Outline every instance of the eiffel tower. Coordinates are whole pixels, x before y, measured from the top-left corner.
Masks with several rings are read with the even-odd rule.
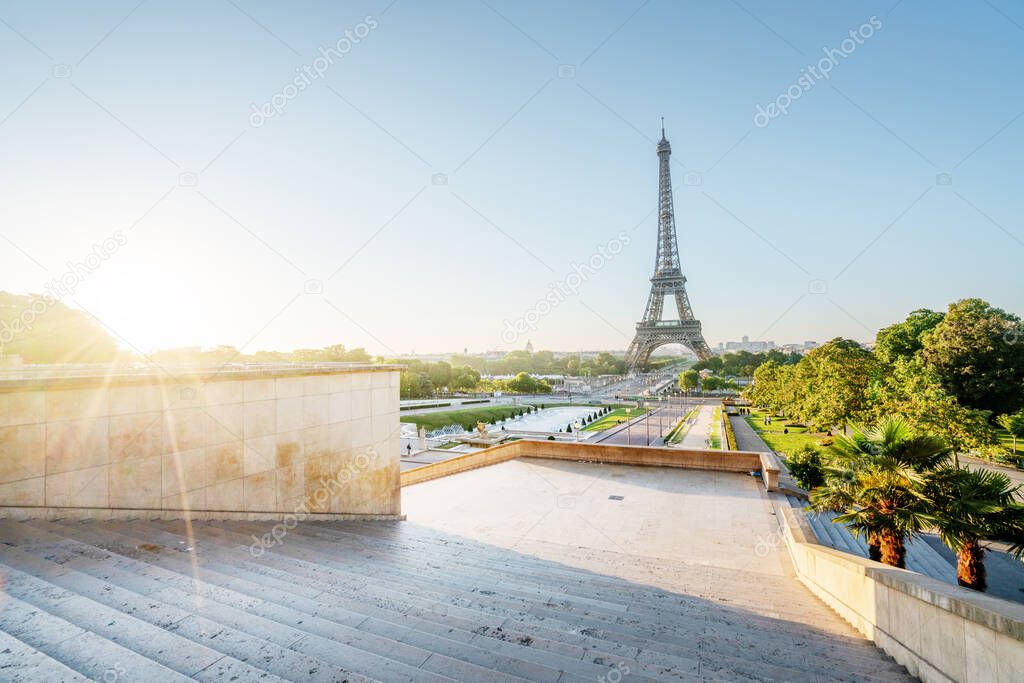
[[[636,334],[626,353],[625,359],[630,371],[643,369],[655,349],[668,344],[681,344],[689,348],[702,360],[711,357],[711,352],[703,337],[700,322],[694,317],[685,287],[686,279],[681,270],[675,226],[670,166],[671,147],[665,136],[664,123],[662,118],[662,136],[656,147],[659,160],[659,211],[657,249],[654,274],[651,279],[651,289],[642,320],[636,324]],[[662,312],[665,296],[674,297],[679,320],[662,320]]]

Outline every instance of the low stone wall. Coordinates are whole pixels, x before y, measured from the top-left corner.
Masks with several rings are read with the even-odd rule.
[[[995,682],[1015,683],[1024,680],[1024,606],[984,595],[908,571],[890,567],[819,545],[801,510],[782,508],[783,533],[799,579],[816,595],[922,681]]]
[[[743,451],[701,450],[547,441],[519,440],[496,447],[460,456],[441,462],[402,472],[401,477],[402,487],[522,457],[529,457],[618,464],[741,472],[761,471],[766,487],[773,491],[778,482],[778,467],[771,454]]]
[[[117,518],[130,517],[271,519],[297,512],[333,518],[400,516],[399,463],[399,367],[354,364],[323,367],[284,366],[247,371],[190,371],[175,375],[117,375],[0,380],[0,518]]]

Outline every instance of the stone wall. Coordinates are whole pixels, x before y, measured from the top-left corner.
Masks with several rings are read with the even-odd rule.
[[[760,471],[767,490],[775,491],[778,480],[778,464],[773,454],[743,451],[701,450],[640,446],[612,445],[522,439],[403,472],[400,478],[403,487],[522,457],[530,457],[618,464],[742,472]]]
[[[780,517],[786,542],[799,579],[816,595],[917,677],[926,682],[954,681],[988,683],[1016,683],[1024,679],[1024,606],[951,585],[910,571],[890,567],[819,545],[800,511],[785,506]]]
[[[122,375],[34,380],[0,380],[0,517],[112,517],[145,516],[223,518],[274,518],[300,510],[319,515],[399,516],[399,369],[393,366],[353,365],[309,368],[283,366],[272,369],[166,375]]]

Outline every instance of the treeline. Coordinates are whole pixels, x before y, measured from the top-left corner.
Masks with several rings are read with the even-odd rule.
[[[624,374],[626,370],[625,361],[609,353],[600,353],[592,358],[581,358],[577,355],[567,355],[556,358],[552,351],[538,351],[533,353],[523,350],[508,352],[503,358],[490,360],[476,356],[457,354],[451,355],[451,365],[456,366],[467,366],[482,374],[495,375],[516,375],[520,373],[580,376],[585,375],[594,376],[610,374]]]
[[[362,348],[347,350],[344,345],[337,344],[317,349],[298,349],[286,352],[276,351],[259,351],[249,354],[243,353],[234,346],[222,345],[207,349],[202,349],[195,347],[175,348],[158,351],[146,357],[162,364],[185,364],[214,365],[226,363],[323,362],[371,362],[372,356]]]
[[[66,306],[54,299],[40,295],[19,295],[0,291],[0,360],[5,356],[18,356],[26,363],[48,364],[57,363],[107,363],[116,360],[120,354],[115,341],[94,318],[83,312]]]
[[[479,372],[468,366],[456,366],[444,361],[432,362],[399,359],[391,361],[405,365],[406,369],[401,373],[400,386],[400,398],[405,399],[428,398],[446,390],[450,392],[483,392],[488,393],[499,392],[521,394],[549,394],[552,390],[550,384],[525,372],[521,372],[509,379],[501,380],[483,379]]]
[[[922,309],[912,312],[906,320],[878,331],[873,353],[851,340],[837,338],[810,352],[793,366],[767,361],[754,370],[754,383],[745,393],[753,402],[822,430],[844,429],[852,423],[875,424],[888,415],[901,415],[915,431],[941,436],[956,452],[975,451],[991,455],[997,451],[993,423],[1011,424],[1024,405],[1024,333],[1020,318],[979,299],[966,299],[950,305],[945,313]]]
[[[752,352],[744,351],[730,352],[704,360],[698,361],[692,368],[697,371],[707,369],[718,375],[744,377],[751,377],[758,366],[770,361],[780,365],[797,364],[803,356],[797,352],[788,353],[777,350],[771,350],[766,352]]]
[[[678,387],[684,391],[692,391],[699,388],[703,391],[734,391],[738,390],[738,386],[735,381],[726,377],[720,377],[713,375],[706,376],[702,379],[699,372],[694,369],[689,369],[680,373]]]

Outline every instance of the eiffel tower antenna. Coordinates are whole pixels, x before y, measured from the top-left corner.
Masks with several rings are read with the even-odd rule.
[[[651,279],[651,289],[642,320],[636,324],[636,334],[627,351],[625,359],[628,367],[634,371],[642,369],[655,349],[668,344],[681,344],[689,348],[701,359],[709,358],[712,354],[702,335],[701,322],[694,317],[685,287],[686,279],[682,272],[674,219],[674,207],[670,169],[671,146],[664,133],[664,120],[662,116],[662,137],[656,148],[659,164],[659,193],[658,232],[654,273]],[[679,320],[662,320],[663,305],[666,295],[674,299]]]

